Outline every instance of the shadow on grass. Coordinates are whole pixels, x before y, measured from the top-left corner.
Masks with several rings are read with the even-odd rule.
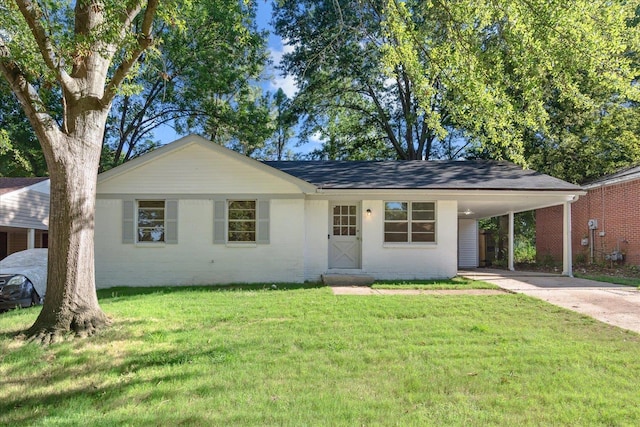
[[[0,341],[6,339],[14,339],[23,334],[24,334],[25,330],[26,329],[17,329],[10,331],[0,332]]]
[[[236,344],[232,346],[213,345],[197,348],[181,349],[172,335],[186,334],[188,330],[178,329],[167,334],[167,340],[172,346],[144,351],[130,349],[115,358],[91,357],[77,351],[87,343],[67,342],[46,348],[33,344],[24,345],[3,360],[15,375],[0,379],[0,388],[18,387],[26,383],[33,392],[7,394],[0,402],[0,425],[4,421],[10,424],[38,424],[44,417],[57,418],[64,415],[65,405],[78,405],[78,401],[84,401],[106,413],[121,409],[123,396],[127,396],[130,392],[137,396],[137,404],[154,405],[178,395],[180,391],[169,387],[159,388],[160,384],[186,383],[202,375],[190,365],[221,366],[235,362],[238,355],[247,350]],[[225,392],[224,388],[208,385],[207,392],[222,396]],[[108,423],[119,422],[128,423],[133,420],[117,419],[127,416],[126,410],[121,416],[115,414]],[[39,408],[38,412],[22,408]],[[151,413],[149,422],[156,421]]]
[[[222,292],[245,291],[282,291],[321,288],[327,286],[321,283],[259,283],[257,284],[238,284],[216,285],[184,286],[133,287],[115,287],[97,290],[98,298],[102,300],[121,297],[155,294],[166,294],[192,292]]]

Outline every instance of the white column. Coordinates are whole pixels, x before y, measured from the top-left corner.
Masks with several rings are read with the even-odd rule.
[[[35,229],[31,229],[30,227],[27,232],[27,249],[34,249],[35,247]]]
[[[509,226],[508,237],[508,268],[510,271],[514,271],[514,216],[514,212],[509,212],[508,217]]]
[[[572,255],[571,232],[571,201],[566,201],[563,206],[563,270],[562,274],[573,278],[572,263]]]

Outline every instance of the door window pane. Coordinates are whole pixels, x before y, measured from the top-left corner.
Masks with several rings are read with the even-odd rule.
[[[354,205],[342,205],[333,207],[333,236],[357,236],[357,207]]]

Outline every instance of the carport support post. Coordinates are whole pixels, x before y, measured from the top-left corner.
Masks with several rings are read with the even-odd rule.
[[[35,247],[35,229],[30,228],[27,232],[27,249],[34,249]]]
[[[563,272],[562,274],[566,276],[573,277],[572,266],[572,258],[571,235],[571,201],[565,201],[563,207]]]
[[[508,268],[510,271],[514,271],[514,216],[514,212],[510,211],[508,214],[509,229],[508,234]]]

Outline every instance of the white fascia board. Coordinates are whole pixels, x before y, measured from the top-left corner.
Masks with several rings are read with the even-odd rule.
[[[385,189],[381,190],[371,189],[335,189],[327,190],[319,189],[313,194],[309,194],[308,198],[317,198],[321,199],[342,196],[361,196],[367,198],[376,198],[376,196],[380,196],[384,198],[391,196],[397,197],[402,196],[428,196],[437,198],[441,200],[453,200],[463,198],[471,198],[479,200],[488,197],[506,197],[513,196],[542,197],[557,196],[568,201],[576,201],[578,196],[585,195],[587,191],[581,190],[576,191],[556,190],[447,190],[411,189]]]

